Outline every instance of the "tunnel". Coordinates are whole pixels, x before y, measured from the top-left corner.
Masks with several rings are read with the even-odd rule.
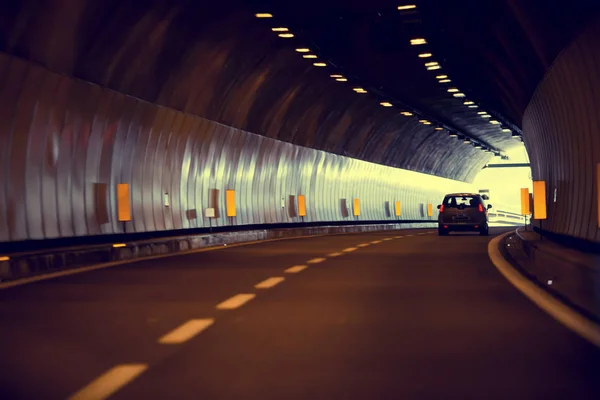
[[[133,241],[154,241],[151,254],[191,249],[197,235],[215,231],[228,235],[260,229],[251,239],[275,238],[279,229],[295,229],[316,237],[327,228],[379,231],[385,228],[437,228],[439,205],[447,193],[477,193],[476,177],[486,168],[514,165],[531,167],[531,179],[545,184],[530,205],[544,204],[545,217],[531,220],[532,232],[581,251],[598,253],[600,242],[600,3],[577,0],[566,3],[538,0],[385,1],[331,0],[292,2],[262,1],[122,0],[6,0],[0,6],[0,255],[75,246],[93,246]],[[581,286],[598,311],[599,280],[583,275],[570,278],[565,290]],[[65,255],[51,267],[41,266],[54,256],[45,253],[32,269],[37,274],[58,271],[74,260]],[[0,278],[26,277],[23,264],[7,262],[0,266]],[[82,256],[86,263],[114,261],[114,247],[108,254]],[[489,210],[522,223],[520,210],[504,211]],[[527,153],[527,163],[510,158],[517,148]],[[553,272],[542,280],[550,285],[561,279]],[[62,289],[31,293],[43,299]],[[165,242],[179,236],[188,238],[185,245]],[[118,257],[139,257],[144,250],[137,249]],[[25,293],[14,300],[29,302]],[[130,392],[131,399],[148,392]],[[589,364],[597,373],[600,364]]]

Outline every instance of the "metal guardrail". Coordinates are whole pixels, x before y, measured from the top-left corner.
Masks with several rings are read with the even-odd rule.
[[[513,223],[517,223],[524,224],[526,221],[526,217],[516,213],[511,212],[507,211],[499,210],[494,212],[488,212],[488,216],[492,222],[500,222],[501,220],[508,221]]]

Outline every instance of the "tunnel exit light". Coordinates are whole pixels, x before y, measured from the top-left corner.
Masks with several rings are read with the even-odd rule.
[[[534,215],[534,219],[539,220],[544,220],[547,218],[546,201],[546,181],[533,181],[533,195],[534,205],[533,209]]]

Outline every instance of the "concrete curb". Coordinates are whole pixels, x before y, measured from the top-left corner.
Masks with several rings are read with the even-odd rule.
[[[491,240],[488,245],[488,253],[492,262],[503,276],[514,286],[545,312],[565,326],[593,344],[600,348],[600,325],[582,315],[557,299],[549,293],[533,283],[514,268],[502,255],[499,249],[500,244],[510,235],[514,234],[514,232],[509,232]]]
[[[9,260],[0,262],[0,280],[8,280],[0,284],[0,290],[53,278],[140,261],[194,253],[225,248],[279,240],[308,238],[312,237],[393,230],[400,230],[437,227],[436,223],[393,224],[334,226],[246,231],[219,233],[204,235],[187,236],[123,243],[123,247],[116,248],[111,245],[101,245],[17,254],[11,255]]]

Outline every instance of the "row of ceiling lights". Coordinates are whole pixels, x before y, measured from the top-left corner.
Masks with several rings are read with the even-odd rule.
[[[439,70],[442,68],[437,61],[429,61],[424,64],[427,70]],[[414,46],[426,45],[429,42],[424,38],[415,38],[410,40],[410,44]],[[447,75],[443,74],[435,76],[439,83],[444,84],[450,83],[452,82]],[[447,89],[448,92],[453,94],[454,97],[461,98],[467,97],[456,88],[452,87]],[[510,129],[500,126],[502,132],[507,133],[511,133],[514,138],[520,138],[519,134],[510,130]],[[463,104],[469,108],[474,109],[479,108],[473,101],[465,100]],[[410,5],[398,6],[398,10],[406,10],[417,9],[416,5],[412,4]],[[423,52],[418,54],[418,57],[426,59],[434,55],[430,52]],[[481,111],[476,114],[483,118],[491,118],[491,115],[484,111]],[[502,125],[498,120],[489,120],[490,124],[495,125]],[[467,138],[464,143],[468,143]],[[476,143],[474,147],[479,147]]]
[[[285,27],[274,27],[270,29],[277,33],[279,37],[287,39],[296,37]],[[317,60],[318,56],[312,52],[309,48],[302,47],[296,48],[296,52],[301,53],[303,58]],[[427,62],[425,65],[428,70],[436,70],[441,68],[437,62]],[[341,74],[332,74],[329,76],[339,82],[346,82],[349,80]],[[262,19],[269,19],[274,17],[269,13],[257,13],[255,16]],[[410,44],[417,45],[427,43],[425,39],[412,39]],[[364,94],[368,93],[363,87],[354,87],[353,91],[359,94]],[[417,8],[415,5],[398,6],[399,11]],[[314,67],[326,67],[328,63],[318,61],[313,62]],[[464,97],[464,94],[460,93],[457,89],[449,89],[449,92],[454,92],[454,97]],[[437,77],[440,79],[440,83],[450,82],[446,75],[441,75]],[[408,111],[401,111],[400,114],[407,117],[412,117],[415,113]],[[394,105],[387,101],[383,101],[379,104],[384,107],[393,107]],[[419,119],[419,122],[424,125],[432,125],[432,122],[426,119]],[[423,53],[418,56],[421,58],[427,58],[433,55],[430,53]],[[459,137],[456,133],[450,131],[450,137]],[[470,139],[463,137],[464,143],[471,143]],[[433,128],[437,131],[445,130],[440,126]],[[482,148],[480,144],[473,142],[476,148]],[[485,152],[494,153],[493,151],[483,148]],[[494,155],[500,156],[499,152]],[[472,105],[469,107],[478,107]],[[472,104],[473,102],[468,102]]]

